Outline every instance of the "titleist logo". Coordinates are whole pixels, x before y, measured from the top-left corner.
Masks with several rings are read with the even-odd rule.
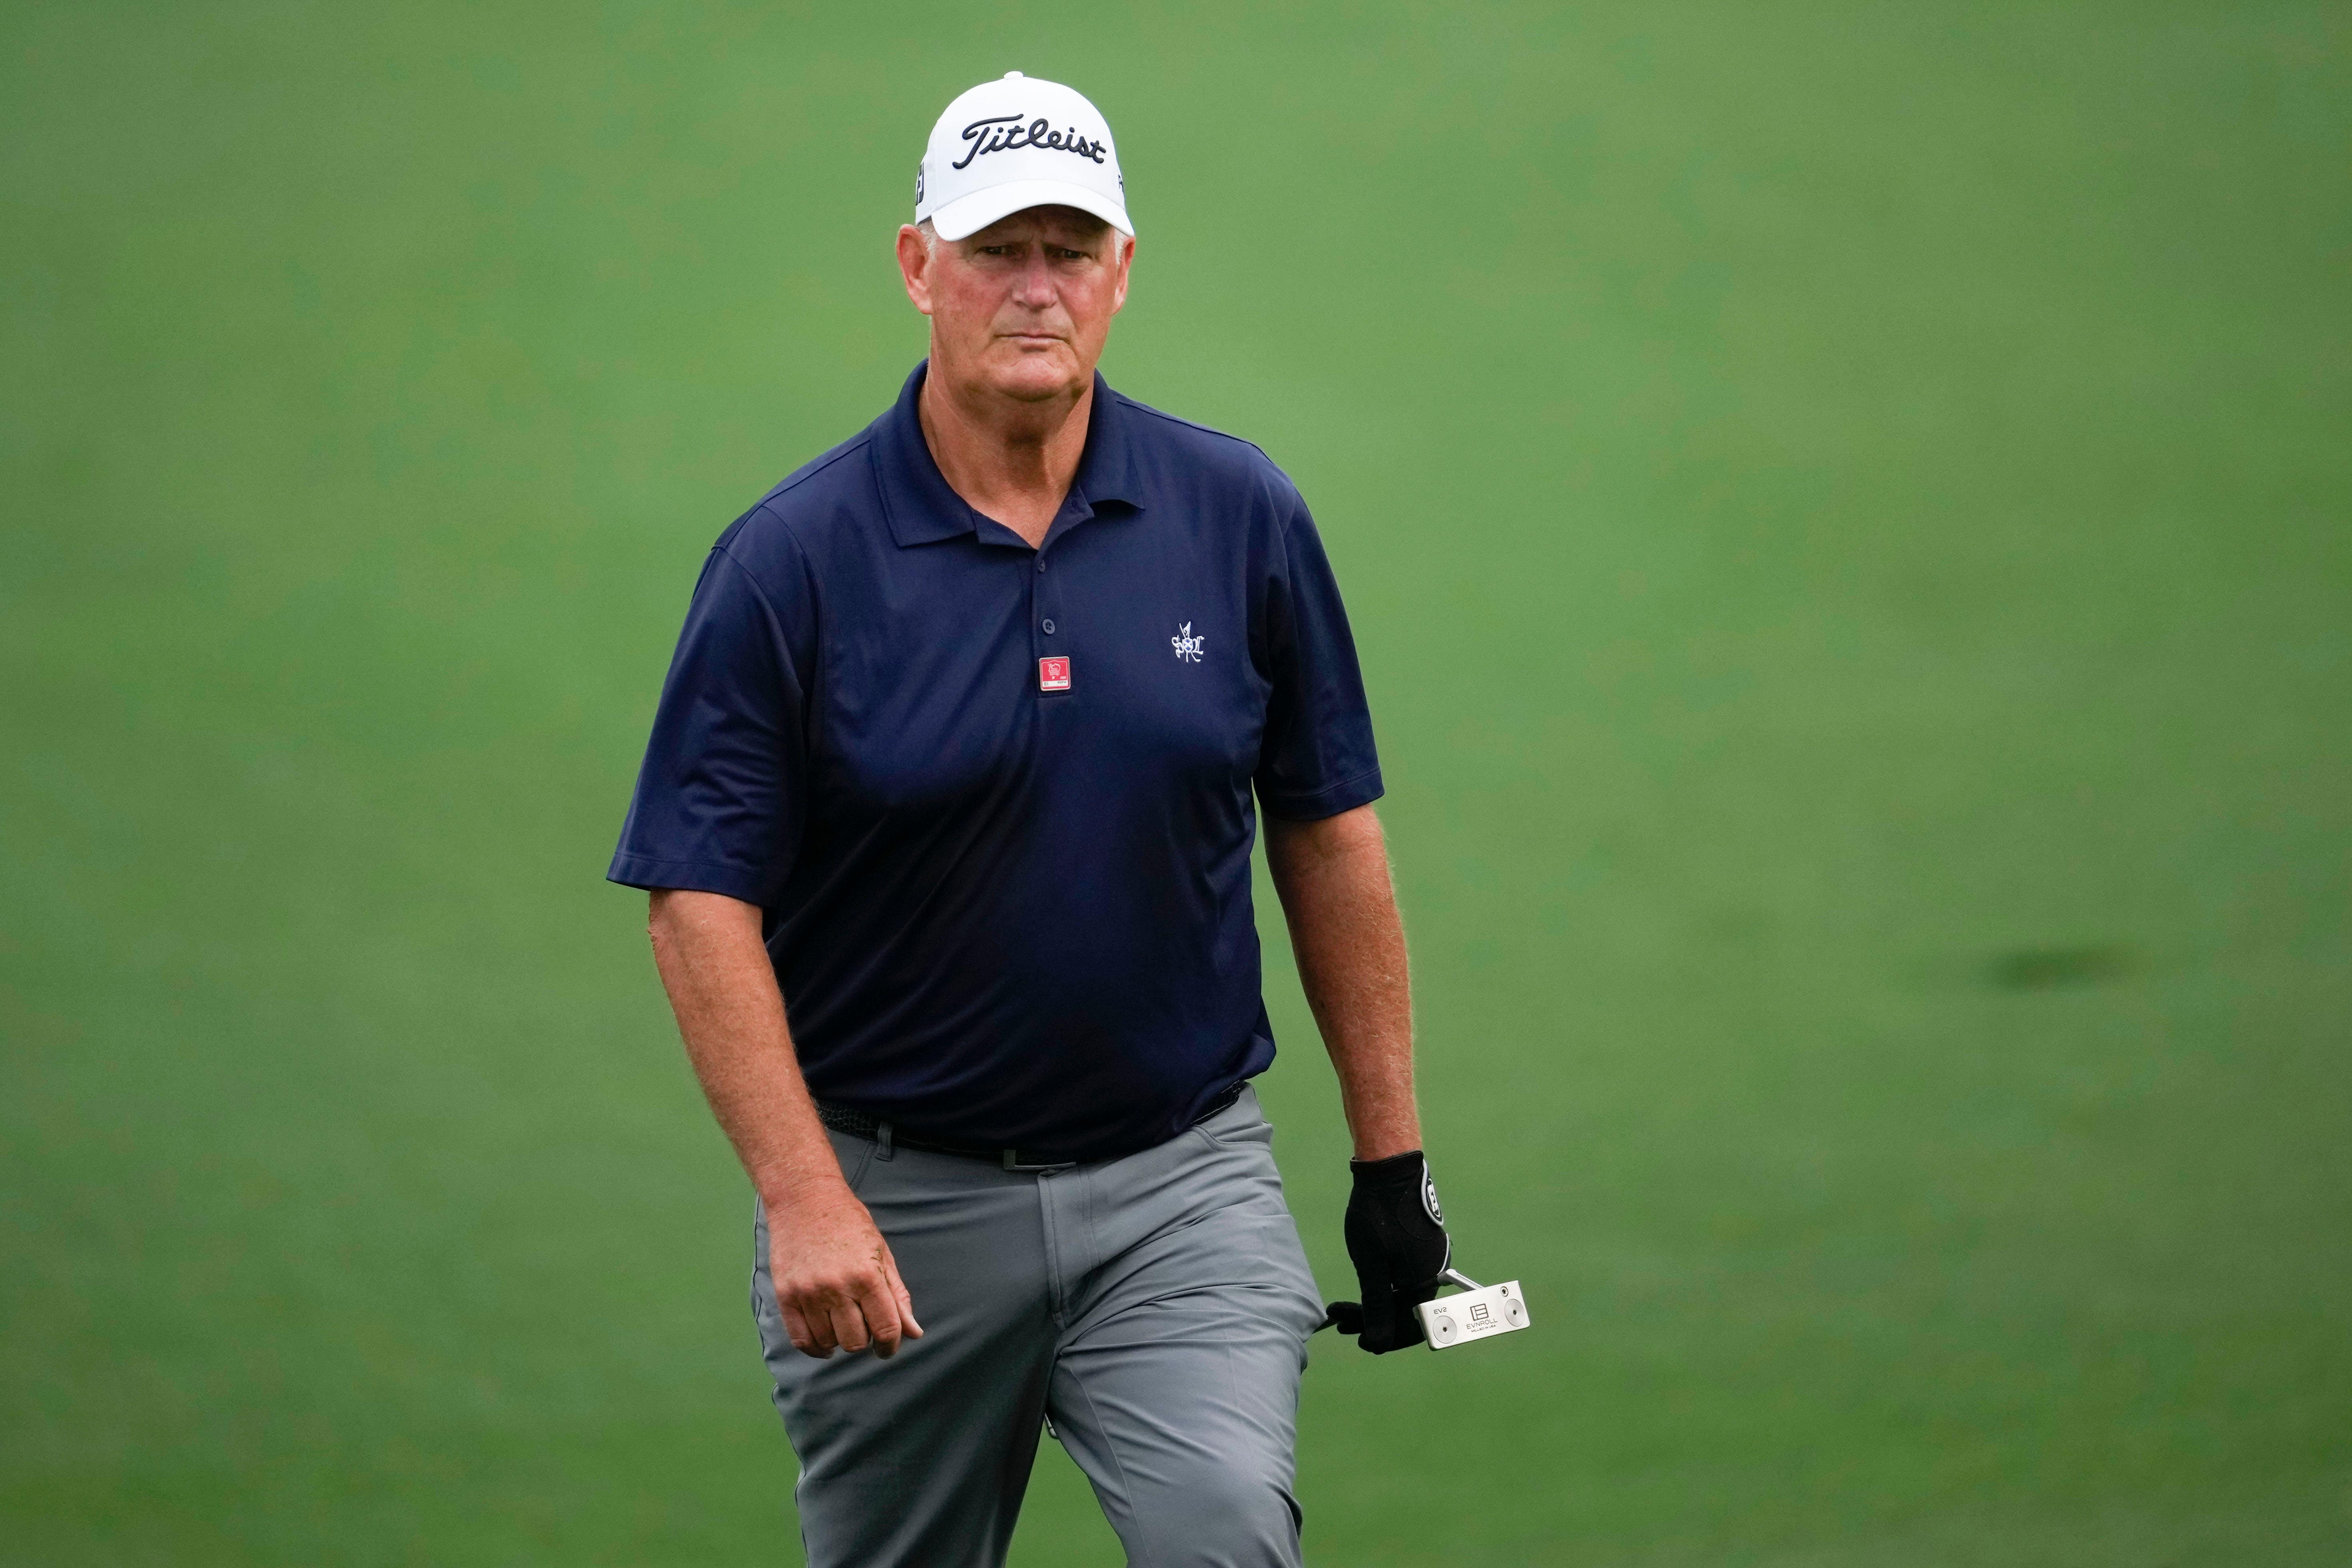
[[[1105,144],[1089,141],[1073,130],[1055,131],[1043,116],[1023,124],[1019,113],[980,120],[962,129],[961,139],[972,144],[969,152],[950,167],[961,172],[982,154],[1032,147],[1066,151],[1099,164],[1105,162]]]

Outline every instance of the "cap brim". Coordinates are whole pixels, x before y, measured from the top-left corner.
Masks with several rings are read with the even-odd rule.
[[[1058,181],[1014,181],[989,186],[946,204],[929,216],[936,232],[947,240],[960,240],[1016,212],[1045,205],[1067,205],[1094,215],[1132,238],[1135,231],[1121,204],[1085,187]]]

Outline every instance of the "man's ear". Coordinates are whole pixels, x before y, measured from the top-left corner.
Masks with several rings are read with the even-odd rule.
[[[929,273],[933,252],[920,228],[908,224],[898,230],[897,239],[897,256],[907,294],[918,310],[928,317],[932,309]]]
[[[1129,272],[1136,244],[1132,237],[1122,235],[1115,227],[1110,230],[1113,238],[1116,264],[1116,285],[1112,311],[1114,315],[1122,310],[1128,296]]]

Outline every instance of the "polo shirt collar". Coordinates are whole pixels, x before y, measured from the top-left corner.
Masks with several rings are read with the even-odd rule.
[[[898,546],[908,547],[978,532],[979,516],[946,481],[923,437],[917,403],[928,369],[927,360],[915,366],[893,407],[874,423],[876,470],[889,531]],[[1095,376],[1087,438],[1065,510],[1086,517],[1108,503],[1142,510],[1139,479],[1131,447],[1130,416],[1097,371]]]

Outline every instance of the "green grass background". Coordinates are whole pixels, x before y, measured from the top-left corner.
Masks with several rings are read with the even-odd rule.
[[[1386,805],[1418,970],[1429,1140],[1467,1268],[1526,1280],[1538,1331],[1462,1355],[1370,1358],[1325,1336],[1306,1391],[1301,1484],[1315,1564],[2340,1564],[2352,1555],[2352,24],[2336,5],[122,5],[16,4],[0,32],[0,1560],[11,1564],[695,1564],[795,1562],[789,1478],[743,1302],[749,1197],[682,1065],[629,894],[601,882],[668,648],[706,543],[750,499],[883,407],[923,343],[887,255],[925,129],[952,92],[1013,68],[1079,84],[1114,120],[1142,235],[1135,292],[1105,364],[1122,390],[1262,442],[1314,502],[1351,599],[1390,775]],[[1266,1080],[1295,1204],[1327,1290],[1345,1294],[1343,1135],[1274,921],[1268,981],[1286,1054]],[[1080,1479],[1048,1445],[1015,1552],[1023,1568],[1118,1560]]]

